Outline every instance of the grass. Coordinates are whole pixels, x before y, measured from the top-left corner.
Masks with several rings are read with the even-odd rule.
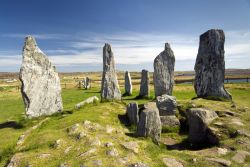
[[[164,166],[161,158],[168,157],[172,157],[178,159],[186,166],[207,166],[211,165],[209,162],[205,161],[203,156],[195,153],[195,152],[187,149],[181,150],[172,150],[166,149],[166,145],[162,144],[159,146],[155,145],[150,139],[136,138],[126,135],[126,133],[132,133],[136,128],[127,127],[119,122],[118,115],[125,114],[125,105],[135,100],[139,104],[143,104],[153,99],[154,91],[150,92],[152,98],[146,99],[135,99],[139,92],[139,86],[135,84],[132,96],[124,96],[122,103],[116,102],[109,102],[89,104],[77,110],[73,109],[75,104],[82,101],[87,98],[93,96],[100,98],[100,88],[95,85],[91,90],[83,90],[75,88],[62,89],[62,95],[64,107],[64,113],[52,115],[46,123],[42,124],[39,128],[34,130],[29,134],[21,148],[17,148],[16,144],[18,137],[28,129],[45,118],[43,117],[29,120],[24,118],[24,105],[20,93],[13,88],[3,89],[0,93],[0,135],[5,137],[0,137],[0,166],[5,166],[12,156],[15,154],[21,159],[21,166],[25,166],[29,163],[35,166],[57,166],[64,162],[73,166],[78,166],[82,164],[92,166],[92,160],[101,159],[104,167],[111,164],[116,167],[120,165],[116,158],[107,156],[106,151],[110,148],[99,147],[96,156],[91,156],[86,159],[77,157],[79,154],[88,150],[91,148],[87,140],[77,140],[75,136],[69,136],[67,132],[68,128],[77,123],[81,123],[85,120],[100,124],[101,127],[111,126],[118,131],[110,134],[100,130],[88,132],[90,138],[98,137],[102,143],[109,142],[113,142],[115,147],[119,153],[119,157],[124,157],[129,155],[131,158],[131,162],[143,162],[152,166]],[[193,104],[210,108],[214,110],[229,110],[242,113],[239,119],[246,125],[250,122],[250,117],[248,112],[241,112],[237,109],[243,109],[250,106],[249,100],[250,96],[250,84],[245,83],[241,84],[227,84],[226,87],[232,95],[237,108],[231,108],[231,102],[225,101],[217,101],[202,99],[191,99],[196,96],[192,85],[188,84],[181,84],[175,85],[173,95],[177,97],[178,102],[184,109],[189,107]],[[187,138],[187,134],[178,134],[179,129],[170,128],[167,133],[162,133],[162,138],[170,138],[179,143],[183,142]],[[131,151],[125,149],[119,144],[125,141],[137,141],[140,147],[140,154],[132,154]],[[241,139],[241,137],[232,138],[228,137],[222,141],[222,145],[230,146],[232,145],[237,149],[247,149],[236,143],[236,139]],[[57,139],[63,139],[64,143],[61,148],[57,149],[53,148],[53,145]],[[239,128],[226,123],[225,128],[231,132]],[[37,158],[43,153],[51,154],[50,158]],[[72,150],[67,154],[63,153],[68,146],[72,146]],[[235,154],[230,154],[222,158],[230,159]],[[230,118],[225,118],[221,120],[230,123]],[[193,158],[197,158],[197,163],[192,161]],[[124,92],[123,87],[121,87],[122,94]],[[232,166],[238,166],[234,162]],[[249,127],[244,128],[250,131]]]

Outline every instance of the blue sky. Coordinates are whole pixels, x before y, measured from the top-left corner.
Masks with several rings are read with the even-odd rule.
[[[250,68],[250,0],[192,0],[186,1],[176,0],[174,1],[162,0],[70,0],[1,0],[0,5],[0,71],[19,71],[22,59],[22,49],[24,41],[24,37],[29,34],[35,36],[40,49],[47,54],[50,59],[59,71],[69,72],[76,71],[102,71],[102,48],[105,43],[110,43],[114,52],[117,70],[139,71],[144,68],[153,71],[153,59],[164,49],[164,42],[170,43],[176,58],[175,70],[193,70],[199,42],[199,35],[212,28],[219,28],[224,30],[226,36],[225,51],[226,68]]]

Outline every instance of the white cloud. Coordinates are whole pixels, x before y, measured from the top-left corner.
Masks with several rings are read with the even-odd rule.
[[[155,33],[149,34],[126,32],[128,33],[116,34],[91,34],[83,36],[79,36],[76,38],[68,35],[58,34],[37,34],[36,37],[42,39],[56,39],[60,41],[65,41],[64,45],[68,48],[61,49],[49,49],[43,48],[45,53],[49,55],[49,59],[57,66],[65,66],[90,64],[95,65],[102,65],[102,48],[105,43],[110,43],[115,56],[115,61],[117,65],[138,65],[148,63],[153,63],[154,59],[160,52],[164,50],[164,43],[166,42],[170,43],[176,58],[176,63],[181,62],[183,64],[187,63],[184,69],[188,69],[192,70],[198,52],[199,42],[199,35],[175,34],[159,34]],[[226,65],[228,64],[227,68],[238,66],[238,68],[248,68],[240,66],[240,62],[250,61],[250,31],[226,31],[225,56],[226,60],[229,61]],[[6,54],[5,51],[0,52],[0,58],[1,64],[8,66],[21,65],[21,56],[14,55],[13,53]],[[24,37],[19,34],[9,34],[10,37]],[[177,68],[181,66],[176,64]],[[63,48],[63,46],[59,47]]]

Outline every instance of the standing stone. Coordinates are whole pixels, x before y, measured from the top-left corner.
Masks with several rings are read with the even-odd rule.
[[[159,144],[160,140],[161,132],[162,129],[161,122],[158,109],[157,108],[155,102],[150,102],[145,105],[144,106],[141,110],[139,118],[139,123],[138,121],[137,127],[136,136],[141,137],[151,137],[154,143]]]
[[[147,70],[143,69],[141,73],[141,77],[140,90],[139,97],[149,97],[150,95],[150,90],[149,83],[150,85],[149,76],[149,72]]]
[[[103,99],[110,100],[121,100],[121,91],[120,93],[118,82],[116,73],[115,68],[114,56],[110,45],[106,43],[104,47],[103,48],[103,72],[101,90],[101,97],[103,101]]]
[[[127,106],[126,114],[127,114],[130,124],[135,124],[136,126],[139,120],[139,113],[138,104],[135,102],[131,102],[133,103],[129,103]]]
[[[195,77],[194,86],[196,93],[198,97],[215,97],[228,99],[232,99],[231,95],[225,90],[224,85],[225,68],[224,53],[224,48],[225,36],[223,30],[221,30],[211,29],[200,36],[200,41],[198,54],[196,59],[195,70]]]
[[[186,113],[188,121],[189,129],[189,133],[188,138],[191,143],[196,143],[200,144],[206,142],[204,143],[209,143],[211,140],[212,142],[211,137],[212,137],[210,133],[211,131],[208,126],[212,121],[218,117],[216,113],[214,111],[205,109],[203,108],[191,108],[186,111]],[[214,139],[213,141],[215,141]]]
[[[168,94],[163,94],[162,96],[158,96],[156,100],[156,103],[159,110],[160,116],[175,115],[177,110],[177,106],[176,97],[167,95]]]
[[[125,73],[125,95],[132,95],[132,84],[130,74],[127,70]]]
[[[53,66],[45,54],[38,47],[34,38],[28,35],[25,40],[23,51],[23,60],[22,65],[20,71],[21,91],[26,110],[26,115],[31,118],[36,117],[43,115],[50,115],[56,112],[62,111],[63,107],[61,95],[61,91],[60,80],[58,74],[55,70],[55,66]]]
[[[87,77],[83,79],[83,88],[86,89],[86,90],[91,88],[91,81],[89,77]]]
[[[168,43],[165,43],[165,50],[160,53],[154,60],[154,76],[153,74],[154,81],[155,97],[160,96],[163,94],[173,95],[172,94],[174,82],[174,73],[175,57],[173,52]]]

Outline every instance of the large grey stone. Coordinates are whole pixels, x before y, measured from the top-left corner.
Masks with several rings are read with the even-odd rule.
[[[145,105],[144,106],[141,110],[139,118],[139,123],[138,121],[137,127],[136,136],[141,137],[151,137],[154,143],[159,144],[160,140],[161,132],[162,129],[161,122],[158,109],[157,108],[155,102],[150,102]]]
[[[172,94],[174,82],[174,74],[175,58],[174,54],[169,44],[167,43],[165,43],[165,50],[160,53],[154,60],[154,76],[153,74],[154,81],[155,97],[160,96],[163,94],[173,95]]]
[[[218,117],[216,113],[214,111],[202,108],[191,108],[186,111],[188,121],[189,129],[189,135],[188,137],[190,142],[193,143],[198,143],[198,144],[206,142],[207,143],[216,144],[212,142],[217,141],[211,138],[213,135],[209,134],[211,133],[211,131],[208,126],[212,121]]]
[[[139,96],[142,97],[149,97],[150,95],[150,85],[149,76],[149,72],[147,70],[143,69],[141,73],[141,77],[140,90]]]
[[[55,70],[55,67],[51,63],[48,58],[39,48],[35,40],[32,36],[25,37],[25,43],[23,49],[23,56],[22,65],[20,71],[20,80],[22,85],[21,90],[22,95],[25,106],[26,114],[29,118],[36,117],[43,115],[50,115],[54,113],[62,111],[63,107],[61,95],[61,91],[60,80],[58,74]]]
[[[125,73],[125,94],[128,95],[132,95],[132,83],[130,74],[127,70]]]
[[[214,97],[221,98],[232,99],[231,95],[225,90],[224,85],[225,68],[224,53],[224,48],[225,36],[223,30],[211,29],[200,36],[200,41],[198,54],[196,59],[195,70],[195,78],[194,85],[195,91],[198,97]]]
[[[135,102],[131,102],[133,103],[129,103],[127,106],[126,114],[127,114],[130,124],[135,124],[136,126],[139,120],[139,111],[138,104]]]
[[[156,103],[159,110],[159,112],[160,116],[175,115],[177,110],[177,105],[176,98],[174,96],[170,96],[166,94],[161,95],[163,96],[157,96]]]
[[[105,100],[121,100],[121,93],[119,87],[116,73],[115,66],[114,56],[110,45],[106,43],[104,47],[103,48],[103,73],[102,77],[101,94],[101,98]]]

